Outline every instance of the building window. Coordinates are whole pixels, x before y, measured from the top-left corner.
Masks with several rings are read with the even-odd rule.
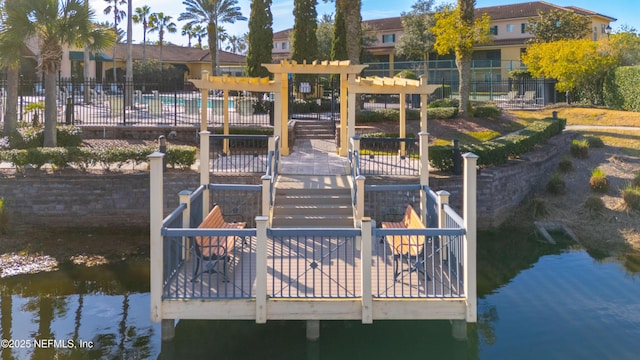
[[[605,24],[601,24],[601,34],[606,34],[606,26]]]
[[[526,25],[527,25],[526,23],[522,23],[521,26],[521,33],[523,33],[523,35],[526,31]]]
[[[278,49],[279,47],[279,45],[276,41],[274,44],[274,49]]]
[[[497,25],[495,26],[491,26],[490,29],[489,33],[492,35],[498,35],[498,27]]]
[[[382,37],[382,42],[385,43],[395,43],[395,34],[383,34]]]
[[[509,32],[513,32],[514,28],[512,24],[507,24],[506,27],[506,31]]]
[[[281,45],[282,49],[284,50],[288,49],[288,43],[286,42],[282,42]]]
[[[597,28],[598,27],[594,26],[593,31],[593,40],[596,41],[597,41],[598,37],[598,33]]]

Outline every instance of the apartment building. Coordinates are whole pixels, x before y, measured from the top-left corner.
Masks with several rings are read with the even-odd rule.
[[[565,7],[542,1],[530,2],[479,8],[475,10],[477,18],[485,14],[490,16],[492,22],[490,30],[493,36],[493,42],[488,45],[478,46],[474,53],[474,67],[480,70],[475,75],[478,80],[500,80],[508,76],[508,72],[521,67],[521,54],[526,50],[527,40],[533,36],[525,30],[529,19],[537,17],[539,11],[546,13],[554,10],[568,11],[591,18],[593,39],[597,40],[607,35],[611,28],[610,23],[617,20],[612,17],[574,6]],[[369,70],[379,69],[380,75],[391,75],[404,68],[403,61],[419,59],[403,59],[397,56],[395,47],[403,33],[401,16],[381,19],[363,21],[370,30],[377,40],[365,49],[379,62],[371,65]],[[289,34],[292,28],[274,33],[274,44],[272,53],[274,62],[289,58],[291,49],[289,41]],[[434,53],[430,57],[430,69],[434,64],[441,70],[448,67],[453,68],[454,55],[440,56]]]

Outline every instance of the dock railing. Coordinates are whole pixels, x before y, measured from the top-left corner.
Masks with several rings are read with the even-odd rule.
[[[419,139],[412,138],[372,137],[362,137],[359,139],[360,145],[358,149],[360,156],[361,175],[378,175],[401,176],[417,176],[419,173],[419,163],[420,159],[419,146]]]
[[[265,173],[267,169],[268,153],[269,149],[268,144],[270,136],[266,135],[227,135],[209,134],[210,143],[211,159],[213,160],[212,171],[218,175],[254,174]]]
[[[163,315],[163,300],[224,299],[225,307],[236,299],[246,301],[239,304],[244,314],[262,323],[269,318],[269,309],[278,309],[275,318],[299,317],[305,314],[288,314],[286,300],[344,300],[351,312],[354,306],[363,306],[359,316],[365,323],[384,316],[374,306],[386,307],[384,300],[400,301],[405,298],[453,300],[456,307],[466,306],[464,317],[470,323],[477,319],[475,241],[475,184],[477,155],[465,154],[464,197],[464,217],[459,216],[449,207],[447,192],[434,193],[423,185],[411,185],[418,201],[426,201],[420,207],[425,228],[376,228],[375,222],[363,215],[356,228],[282,229],[270,228],[267,215],[255,216],[255,225],[245,229],[225,229],[197,228],[203,215],[191,215],[192,206],[197,208],[211,186],[180,194],[180,205],[162,221],[162,188],[162,154],[155,153],[151,157],[151,293],[152,321],[178,317],[177,309],[188,303],[167,303],[170,315]],[[192,249],[197,236],[207,239],[226,239],[234,244],[226,250],[226,259],[203,259]],[[422,239],[420,250],[394,251],[387,240],[391,237],[407,240],[408,248],[414,244],[416,239]],[[314,311],[312,304],[297,303],[294,311]],[[224,307],[217,313],[208,314],[206,318],[225,318]],[[346,315],[335,312],[331,316],[341,318]],[[193,308],[192,316],[198,316],[197,308]],[[211,306],[208,311],[218,311]],[[406,304],[412,308],[417,304]]]

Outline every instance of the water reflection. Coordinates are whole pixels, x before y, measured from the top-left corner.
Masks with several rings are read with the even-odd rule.
[[[107,358],[140,359],[156,357],[159,351],[159,327],[149,322],[149,267],[147,261],[133,262],[89,268],[79,266],[68,266],[60,271],[0,279],[1,323],[3,339],[19,340],[19,347],[2,349],[2,359],[100,359]]]
[[[149,297],[149,264],[145,261],[95,267],[67,266],[55,272],[0,279],[0,331],[4,339],[29,340],[36,339],[93,343],[93,348],[53,346],[27,349],[2,349],[1,359],[144,359],[151,358],[174,359],[394,359],[398,358],[477,359],[512,358],[525,359],[554,358],[632,358],[640,349],[637,344],[640,333],[640,281],[637,275],[640,268],[640,257],[632,254],[619,259],[595,259],[583,250],[571,249],[571,244],[555,246],[536,241],[527,230],[510,229],[506,231],[481,233],[478,248],[478,323],[468,326],[467,341],[453,339],[449,321],[377,321],[372,325],[363,325],[357,321],[321,321],[321,339],[317,342],[306,342],[304,321],[272,321],[259,326],[252,321],[182,321],[177,324],[175,341],[160,343],[159,324],[150,324]]]

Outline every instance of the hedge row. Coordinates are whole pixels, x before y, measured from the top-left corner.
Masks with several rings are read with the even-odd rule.
[[[42,147],[44,143],[44,128],[27,126],[28,127],[19,127],[16,132],[9,137],[9,144],[12,149],[24,149]],[[68,126],[60,125],[56,127],[57,136],[57,144],[61,147],[76,147],[81,145],[83,138],[82,140],[81,128],[74,126]]]
[[[638,93],[640,90],[640,66],[629,66],[625,67],[620,67],[615,70],[615,73],[613,83],[608,84],[605,97],[607,105],[611,107],[628,111],[640,111],[640,97],[638,97]]]
[[[399,109],[377,109],[375,110],[366,110],[358,111],[356,115],[356,123],[362,123],[380,122],[391,121],[398,121],[400,116]],[[430,119],[447,119],[455,117],[458,113],[458,109],[454,107],[439,107],[435,108],[427,108],[427,117]],[[420,111],[417,109],[406,109],[406,120],[420,120]]]
[[[15,149],[0,151],[0,161],[7,161],[13,163],[17,168],[21,169],[28,165],[40,169],[43,165],[50,163],[56,167],[61,168],[73,166],[83,170],[99,165],[106,170],[114,165],[118,168],[130,163],[139,164],[147,161],[147,156],[156,151],[157,147],[140,145],[126,148],[103,148],[67,147],[45,148]],[[166,157],[167,164],[173,168],[177,167],[186,169],[195,163],[196,155],[196,148],[189,146],[174,145],[167,148]]]
[[[562,132],[566,124],[566,119],[546,119],[548,120],[536,121],[518,133],[510,135],[494,140],[484,142],[480,144],[464,145],[460,145],[460,153],[471,152],[479,156],[478,165],[483,167],[499,165],[507,162],[509,159],[532,150],[534,146],[544,143],[548,139]],[[430,146],[429,151],[429,160],[431,165],[443,171],[453,171],[453,147],[450,145],[441,145],[439,146]]]

